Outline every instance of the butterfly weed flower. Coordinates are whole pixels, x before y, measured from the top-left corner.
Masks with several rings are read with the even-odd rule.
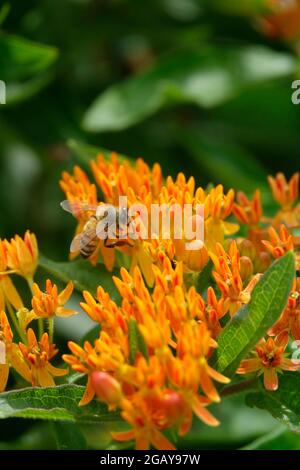
[[[15,309],[19,309],[23,307],[23,303],[21,298],[12,281],[9,274],[16,271],[9,269],[8,263],[8,259],[7,244],[2,240],[0,240],[0,310],[4,310],[7,303],[11,304]]]
[[[32,288],[33,292],[32,303],[33,313],[35,314],[35,318],[53,318],[54,316],[63,317],[68,317],[78,313],[72,309],[66,308],[63,306],[67,303],[71,296],[73,291],[73,283],[70,281],[64,289],[59,293],[56,285],[52,283],[51,279],[46,279],[46,288],[45,292],[41,291],[41,290],[37,283],[34,283]]]
[[[266,248],[271,254],[275,258],[279,258],[289,251],[292,251],[294,248],[293,238],[286,226],[282,224],[279,230],[279,234],[273,227],[269,227],[268,232],[269,240],[262,240],[262,242]]]
[[[5,364],[0,363],[0,391],[5,390],[9,374],[9,368],[12,367],[27,381],[30,382],[30,370],[27,365],[19,349],[18,345],[13,342],[13,332],[7,317],[4,311],[0,311],[0,342],[4,343],[5,353]]]
[[[8,242],[6,239],[4,243],[6,247],[7,253],[7,263],[9,268],[26,279],[31,285],[32,283],[33,277],[37,268],[38,262],[38,247],[37,243],[36,236],[28,230],[25,234],[23,239],[18,234]]]
[[[293,287],[291,292],[289,296],[287,304],[281,316],[277,322],[273,326],[268,333],[271,336],[275,336],[279,334],[284,331],[290,333],[292,337],[296,340],[300,340],[300,278],[295,278],[293,283]]]
[[[259,375],[263,374],[264,385],[267,390],[272,391],[277,390],[279,385],[278,374],[283,371],[296,371],[300,369],[300,360],[288,359],[285,351],[288,344],[289,337],[288,332],[284,331],[274,338],[262,339],[255,348],[254,357],[249,359],[243,359],[237,371],[238,374],[247,374],[256,372]]]
[[[273,225],[278,226],[284,223],[287,227],[291,227],[299,225],[300,219],[300,208],[299,204],[296,204],[299,194],[299,173],[297,172],[288,181],[283,173],[277,173],[275,177],[269,176],[268,179],[275,201],[279,204],[280,208],[279,210],[273,219]]]
[[[30,371],[30,380],[33,386],[38,386],[45,387],[56,386],[53,377],[60,377],[68,374],[68,369],[61,369],[53,366],[50,362],[56,355],[58,351],[55,346],[49,342],[49,338],[47,333],[43,334],[40,341],[38,341],[34,332],[30,327],[27,331],[27,340],[26,344],[20,342],[19,347],[23,357]]]

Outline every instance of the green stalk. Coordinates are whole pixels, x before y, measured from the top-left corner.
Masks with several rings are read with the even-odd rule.
[[[16,314],[13,309],[12,305],[7,301],[6,303],[7,309],[8,311],[13,324],[21,340],[26,343],[26,338],[25,334],[20,325]]]

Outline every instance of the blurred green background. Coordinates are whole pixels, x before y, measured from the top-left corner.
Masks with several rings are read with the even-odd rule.
[[[58,185],[60,174],[65,169],[71,170],[75,162],[86,166],[87,156],[95,154],[94,148],[112,149],[135,158],[140,156],[150,163],[157,161],[162,165],[165,174],[175,176],[178,171],[195,176],[198,184],[219,183],[251,193],[257,185],[262,188],[265,204],[269,203],[265,180],[267,174],[284,171],[288,176],[299,169],[300,135],[300,108],[291,103],[291,82],[299,76],[299,44],[296,36],[287,41],[282,37],[270,38],[259,25],[258,16],[269,14],[269,2],[264,0],[56,0],[13,0],[0,3],[0,79],[7,83],[7,103],[0,106],[0,237],[10,237],[29,228],[37,234],[41,251],[54,260],[66,260],[74,223],[58,206],[63,197]],[[199,448],[235,448],[245,446],[268,431],[267,444],[260,440],[253,445],[259,448],[300,447],[298,439],[281,428],[268,416],[262,412],[247,409],[240,401],[227,398],[217,412],[225,424],[213,431],[198,427],[180,446]],[[50,426],[12,420],[0,426],[0,448],[41,448],[54,446]],[[107,438],[105,430],[89,431],[97,446]]]

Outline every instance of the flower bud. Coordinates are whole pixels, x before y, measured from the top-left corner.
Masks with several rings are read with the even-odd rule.
[[[253,261],[254,261],[257,255],[255,247],[251,241],[247,239],[243,239],[238,245],[239,251],[241,255],[241,256],[245,256],[249,258]]]
[[[252,277],[253,271],[253,264],[250,258],[246,256],[242,256],[240,259],[240,273],[242,280],[245,280],[250,278],[251,275]]]
[[[189,270],[196,272],[200,272],[204,268],[207,263],[209,258],[207,250],[202,241],[196,240],[187,244],[189,248],[186,252],[186,264]]]
[[[255,259],[254,268],[256,273],[262,273],[266,271],[270,265],[272,261],[270,254],[267,252],[264,251],[260,252],[256,260]]]
[[[166,418],[170,425],[174,424],[180,420],[184,413],[184,401],[182,397],[174,390],[169,389],[164,391],[164,397],[163,395],[162,405],[164,412]]]
[[[105,402],[110,405],[116,405],[121,400],[122,396],[121,386],[120,386],[119,382],[115,379],[109,374],[105,372],[93,372],[91,375],[92,386],[97,396],[100,400]]]

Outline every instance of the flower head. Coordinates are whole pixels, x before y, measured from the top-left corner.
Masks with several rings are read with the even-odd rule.
[[[67,302],[71,296],[73,291],[73,283],[70,281],[62,292],[58,295],[58,290],[56,285],[51,282],[51,280],[47,279],[46,284],[46,291],[42,292],[39,287],[38,284],[34,283],[33,287],[32,308],[36,318],[51,318],[54,316],[66,317],[79,313],[74,310],[65,308],[64,306]]]
[[[19,309],[23,308],[23,303],[21,298],[12,281],[9,275],[8,266],[8,261],[7,242],[0,240],[0,310],[4,310],[6,303],[11,304],[14,308]]]
[[[7,253],[7,263],[9,268],[13,270],[18,274],[31,281],[35,272],[37,268],[38,260],[38,248],[36,238],[34,234],[27,231],[22,239],[18,234],[8,242],[6,239],[5,242]]]
[[[60,369],[53,366],[50,362],[53,357],[57,354],[58,350],[56,349],[54,344],[50,344],[49,341],[48,334],[44,333],[39,343],[33,330],[30,327],[27,332],[27,344],[19,343],[19,347],[23,357],[30,371],[30,380],[33,386],[38,386],[45,387],[54,386],[55,384],[53,377],[66,375],[69,371],[66,369]]]
[[[283,332],[274,339],[270,338],[261,340],[256,347],[254,357],[250,359],[246,359],[242,361],[237,371],[238,374],[246,374],[256,372],[259,374],[263,374],[264,378],[264,385],[267,390],[272,391],[277,390],[278,386],[278,373],[285,370],[292,371],[300,370],[300,361],[288,359],[285,353],[289,338],[287,332]]]

